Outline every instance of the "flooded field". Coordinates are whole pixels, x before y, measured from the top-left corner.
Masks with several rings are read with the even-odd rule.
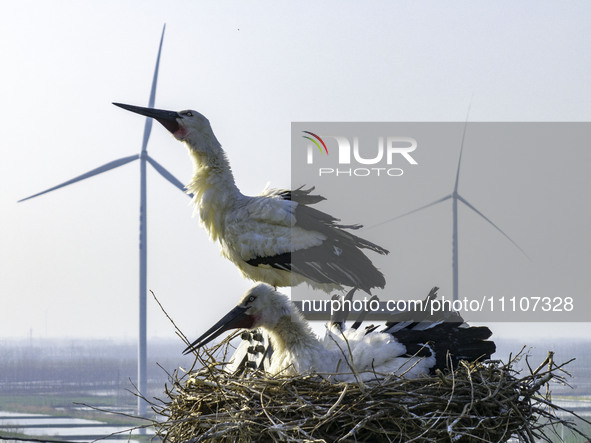
[[[124,426],[117,426],[96,420],[91,420],[61,416],[55,416],[39,414],[28,414],[0,411],[0,431],[9,435],[16,434],[39,438],[57,439],[68,441],[87,441],[100,440],[104,442],[119,442],[123,441],[136,442],[143,441],[133,437],[141,435],[147,437],[154,437],[153,429],[132,429],[134,425]]]
[[[136,415],[137,401],[134,387],[136,380],[136,348],[134,343],[92,342],[45,342],[8,344],[0,342],[0,440],[10,441],[10,437],[29,438],[50,441],[88,442],[100,439],[105,442],[147,442],[154,437],[154,429],[134,429],[146,422],[119,414]],[[567,377],[569,385],[551,385],[552,401],[586,419],[591,421],[591,345],[553,344],[556,351],[555,362],[563,362],[576,357],[566,368],[573,377]],[[149,354],[148,393],[143,393],[148,399],[165,398],[164,387],[168,380],[168,373],[180,367],[190,367],[193,359],[181,356],[182,346],[177,343],[165,343],[159,346],[153,343]],[[519,363],[526,371],[528,364],[535,366],[543,361],[550,347],[545,342],[531,349],[527,362],[525,358]],[[498,358],[506,360],[506,355],[520,350],[521,344],[512,342],[498,342]],[[559,428],[553,441],[581,443],[584,439],[566,434]],[[591,433],[591,427],[580,421],[580,427],[587,433]]]
[[[46,340],[20,343],[0,343],[0,441],[9,437],[30,438],[78,442],[86,442],[100,439],[104,441],[130,441],[145,442],[155,435],[153,429],[133,429],[147,422],[129,417],[137,414],[137,393],[135,387],[137,380],[137,351],[135,343],[114,343],[110,341],[50,341]],[[168,379],[167,371],[171,371],[184,364],[191,364],[190,358],[183,359],[182,353],[169,343],[161,346],[154,342],[149,357],[148,392],[143,393],[147,398],[162,397],[165,384]]]

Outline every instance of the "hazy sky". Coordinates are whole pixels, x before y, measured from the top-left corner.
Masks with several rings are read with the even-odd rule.
[[[19,1],[0,5],[0,147],[3,156],[0,162],[0,337],[100,337],[133,338],[137,335],[139,162],[21,204],[16,201],[115,159],[139,152],[145,119],[112,106],[112,100],[146,106],[162,25],[167,23],[155,107],[179,110],[193,107],[206,115],[229,156],[239,187],[246,194],[257,194],[268,182],[277,187],[290,187],[290,126],[293,121],[464,121],[471,102],[469,121],[591,121],[591,6],[588,2],[508,1],[472,2],[401,1],[347,2],[194,2],[118,1],[84,2]],[[462,283],[466,290],[491,282],[533,279],[543,270],[556,272],[556,291],[568,275],[571,290],[588,291],[591,259],[589,151],[558,147],[529,161],[524,153],[510,166],[504,161],[507,151],[478,151],[478,146],[466,145],[460,193],[497,223],[533,257],[530,263],[499,235],[467,211],[460,212],[461,228],[480,246],[461,255]],[[225,260],[192,215],[189,199],[151,170],[148,174],[148,284],[176,322],[189,335],[200,333],[234,304],[240,294],[251,285]],[[451,293],[451,210],[448,202],[442,207],[390,229],[402,229],[415,244],[387,245],[400,261],[421,264],[421,257],[433,255],[437,260],[405,274],[386,288],[424,294],[434,284]],[[422,182],[414,193],[389,202],[402,213],[451,192],[459,147],[457,151],[438,156],[438,176]],[[192,166],[184,147],[155,123],[148,149],[151,155],[184,182],[189,182]],[[588,324],[546,326],[494,324],[492,328],[497,335],[590,335]],[[173,337],[173,327],[149,298],[148,336]],[[546,244],[557,250],[553,268],[548,260]],[[371,213],[350,221],[372,225]],[[518,178],[521,173],[537,178],[535,183]],[[524,219],[518,213],[533,204]],[[425,231],[438,234],[426,241]]]

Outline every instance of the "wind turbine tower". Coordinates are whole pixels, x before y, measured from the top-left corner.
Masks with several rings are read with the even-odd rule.
[[[146,118],[141,149],[140,153],[115,160],[58,185],[20,200],[22,202],[42,195],[119,167],[136,160],[140,159],[140,214],[139,271],[139,333],[138,356],[138,387],[140,394],[147,395],[147,342],[146,338],[147,312],[146,308],[147,300],[147,198],[146,171],[148,163],[162,176],[174,186],[185,193],[185,188],[181,181],[176,178],[148,154],[147,147],[151,131],[153,118]],[[148,106],[153,109],[154,105],[162,45],[165,31],[165,24],[162,31],[149,99]],[[138,395],[138,412],[140,416],[145,416],[147,412],[147,403],[142,397]]]
[[[454,186],[452,193],[425,205],[380,223],[379,225],[385,224],[435,205],[450,199],[452,200],[452,274],[453,300],[458,300],[459,294],[459,279],[458,238],[458,200],[476,213],[491,225],[505,237],[527,257],[528,257],[524,250],[493,222],[458,193],[458,188],[462,156],[467,125],[466,123],[463,130],[460,153],[459,157]]]

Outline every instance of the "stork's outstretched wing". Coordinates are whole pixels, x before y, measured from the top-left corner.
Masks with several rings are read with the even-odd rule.
[[[245,262],[254,267],[266,267],[295,272],[316,282],[357,287],[367,292],[374,287],[384,288],[385,282],[384,277],[362,250],[368,249],[381,254],[388,254],[387,250],[350,232],[361,227],[361,225],[341,225],[337,218],[309,206],[325,199],[321,196],[311,194],[313,188],[306,190],[300,188],[293,191],[279,190],[269,190],[264,196],[254,197],[240,211],[248,218],[249,228],[245,226],[246,220],[234,220],[234,226],[227,226],[226,234],[235,235],[237,241],[232,243],[244,245],[239,253]]]

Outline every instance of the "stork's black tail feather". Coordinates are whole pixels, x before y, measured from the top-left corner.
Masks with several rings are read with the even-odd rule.
[[[434,324],[429,328],[422,330],[404,328],[391,334],[399,341],[407,347],[407,354],[428,356],[434,351],[436,363],[430,370],[432,374],[438,369],[443,370],[451,366],[455,369],[461,360],[472,362],[478,360],[490,359],[496,348],[495,342],[488,340],[492,334],[488,327],[472,327],[465,324],[449,323]]]

